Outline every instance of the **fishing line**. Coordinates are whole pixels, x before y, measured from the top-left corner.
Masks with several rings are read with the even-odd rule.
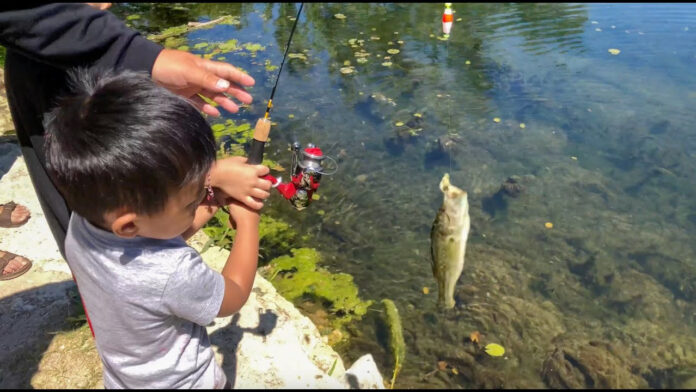
[[[291,42],[293,36],[298,22],[300,18],[300,14],[303,8],[303,4],[302,2],[299,9],[295,20],[287,43],[282,61],[280,65],[276,80],[274,85],[269,99],[264,117],[266,119],[268,119],[270,111],[272,107],[272,101],[278,85],[279,80],[289,49]]]

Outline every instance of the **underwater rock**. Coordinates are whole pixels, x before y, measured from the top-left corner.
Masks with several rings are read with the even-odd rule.
[[[514,198],[519,196],[523,191],[524,193],[525,188],[520,181],[520,177],[513,175],[503,182],[501,186],[500,191],[504,192],[506,195]]]
[[[602,341],[572,340],[568,338],[558,344],[544,362],[541,374],[544,381],[550,388],[578,389],[593,388],[625,389],[630,388],[645,388],[649,386],[646,380],[632,372],[633,367],[625,358],[625,354],[618,347]]]

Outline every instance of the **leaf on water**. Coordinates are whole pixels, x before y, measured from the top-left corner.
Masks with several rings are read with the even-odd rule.
[[[141,15],[137,14],[132,14],[134,15],[130,15],[126,17],[126,20],[131,21],[129,20],[133,20],[140,19]]]
[[[371,36],[370,39],[373,40],[380,40],[380,37],[378,36]]]
[[[526,126],[524,123],[520,123],[519,126],[519,127],[523,129],[527,127]]]
[[[189,50],[189,46],[185,45],[183,45],[179,47],[178,46],[177,50],[186,51],[187,51]]]
[[[470,65],[472,63],[468,60],[466,60],[465,63],[466,65]]]
[[[354,72],[354,68],[352,67],[343,67],[339,69],[342,74],[349,74]]]
[[[423,287],[422,290],[423,294],[427,295],[428,293],[429,295],[429,288],[427,287]]]
[[[392,62],[386,61],[388,62],[383,62],[382,65],[388,67],[392,65]]]
[[[211,126],[211,129],[214,131],[221,131],[225,129],[225,125],[223,124],[219,124],[219,123]]]
[[[288,114],[288,118],[292,119],[293,117],[294,119],[294,114]]]
[[[499,123],[501,122],[501,119],[497,117],[496,116],[493,120],[494,122]]]
[[[400,121],[398,122],[397,123],[396,121],[395,126],[398,126],[399,127],[404,125],[404,123]]]
[[[356,38],[352,38],[348,40],[348,44],[353,45],[355,45],[357,43],[357,39]]]
[[[500,345],[495,343],[491,343],[485,346],[485,352],[491,356],[495,356],[496,357],[501,356],[505,353],[505,349]]]
[[[546,228],[549,229],[553,228],[553,223],[549,222],[546,222],[545,225]]]
[[[611,48],[607,50],[609,51],[608,52],[613,55],[618,55],[621,51],[619,49]]]
[[[346,16],[344,14],[338,13],[334,15],[334,18],[337,19],[342,20],[346,19]]]
[[[351,64],[349,60],[345,60],[347,61],[344,61],[344,66],[350,66],[350,64]]]
[[[416,117],[420,117],[418,118],[422,117],[422,114],[420,113],[415,113],[413,115]]]
[[[356,60],[359,63],[366,63],[368,61],[367,58],[361,57]]]
[[[400,43],[398,44],[404,44],[404,41],[400,40],[396,42]]]
[[[397,49],[389,49],[388,48],[387,53],[392,54],[397,54],[401,51]]]

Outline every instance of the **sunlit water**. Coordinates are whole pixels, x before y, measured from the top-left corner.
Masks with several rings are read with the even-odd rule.
[[[696,265],[695,252],[696,214],[694,105],[696,98],[696,4],[456,4],[451,39],[441,40],[442,4],[312,4],[305,5],[289,52],[306,54],[309,60],[290,59],[281,75],[272,113],[274,126],[267,155],[290,167],[290,142],[314,143],[340,162],[337,174],[323,179],[319,198],[305,211],[297,212],[275,194],[264,212],[284,219],[321,251],[328,269],[353,274],[363,299],[394,299],[402,316],[408,355],[396,387],[554,387],[548,359],[560,346],[573,366],[585,367],[585,386],[618,385],[597,379],[598,366],[617,379],[645,382],[618,386],[678,387],[696,378]],[[223,25],[188,33],[189,45],[234,39],[266,46],[253,57],[243,51],[226,54],[224,60],[243,68],[256,79],[253,106],[227,118],[254,123],[261,116],[278,72],[264,69],[264,60],[279,66],[298,5],[289,4],[152,6],[116,5],[112,10],[123,18],[135,13],[143,17],[129,22],[145,33],[228,14],[241,16],[241,27]],[[468,191],[472,226],[455,310],[443,313],[436,308],[436,285],[430,269],[430,227],[443,197],[437,185],[446,171],[454,184]],[[373,354],[385,378],[391,378],[392,363],[377,305],[356,327],[349,347],[338,347],[349,363],[367,351]],[[483,336],[482,343],[498,342],[508,350],[503,358],[490,358],[467,339],[477,329]],[[615,360],[599,365],[585,348],[591,340],[594,348],[610,343]],[[509,177],[517,175],[524,188],[517,198],[498,193],[501,184]],[[362,40],[368,61],[360,64],[348,40]],[[437,148],[438,142],[452,141],[450,153]],[[450,365],[443,371],[434,370],[442,359]],[[340,73],[347,60],[355,72]],[[406,137],[409,126],[418,135]]]

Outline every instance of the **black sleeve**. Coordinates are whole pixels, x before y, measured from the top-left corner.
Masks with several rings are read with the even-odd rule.
[[[77,66],[97,66],[113,69],[127,69],[151,73],[155,59],[163,48],[159,45],[146,39],[137,32],[129,28],[112,13],[99,10],[85,4],[73,3],[62,3],[45,5],[34,8],[0,12],[0,44],[35,60],[59,68],[66,69]]]

